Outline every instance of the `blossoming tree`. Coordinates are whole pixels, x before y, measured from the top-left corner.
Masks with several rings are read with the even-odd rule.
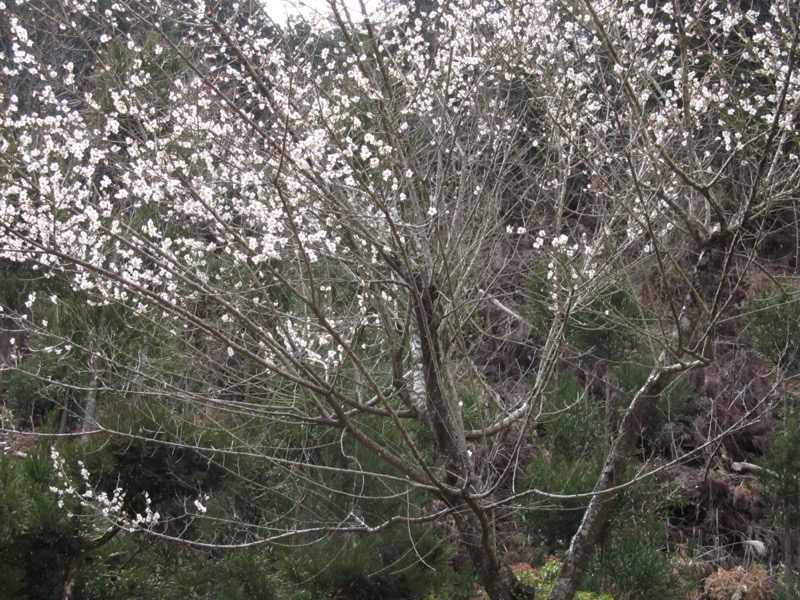
[[[251,526],[219,546],[245,546],[334,531],[371,533],[402,523],[451,520],[485,590],[495,600],[530,593],[515,579],[496,536],[505,505],[537,490],[498,493],[515,476],[525,438],[548,409],[546,391],[568,345],[568,335],[611,289],[626,288],[645,316],[635,322],[605,306],[600,317],[647,340],[650,375],[623,412],[602,473],[550,598],[572,598],[618,489],[648,413],[674,376],[713,361],[715,334],[770,223],[795,202],[798,9],[792,2],[747,6],[707,3],[593,1],[443,2],[426,12],[395,4],[357,22],[334,0],[328,20],[278,24],[259,5],[243,2],[39,1],[1,7],[7,21],[0,162],[0,254],[5,262],[32,264],[43,276],[63,280],[93,307],[112,309],[127,318],[133,342],[120,344],[103,316],[82,348],[88,374],[80,416],[85,437],[100,432],[186,446],[186,440],[124,429],[114,417],[121,402],[155,414],[157,404],[177,423],[233,432],[228,448],[214,447],[198,437],[195,449],[222,463],[244,457],[261,459],[277,476],[282,494],[339,495],[340,510],[314,521],[304,510]],[[33,352],[66,352],[66,341],[34,316],[37,303],[59,304],[56,298],[32,298],[13,315],[44,342]],[[516,376],[491,375],[485,353],[515,335]],[[408,497],[407,511],[370,522],[360,507],[384,496]],[[341,450],[338,465],[308,458],[331,435]],[[526,282],[536,264],[541,266],[544,293],[531,299]],[[533,322],[528,309],[537,301],[546,318]],[[67,40],[57,53],[49,41],[59,36]],[[383,466],[358,460],[365,452]],[[497,314],[507,329],[492,326]]]

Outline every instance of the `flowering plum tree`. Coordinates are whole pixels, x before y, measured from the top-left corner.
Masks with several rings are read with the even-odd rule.
[[[715,334],[771,224],[796,202],[798,159],[796,143],[798,9],[791,1],[762,4],[597,1],[443,2],[425,12],[394,4],[358,22],[335,0],[327,21],[274,23],[261,5],[239,2],[33,0],[0,6],[6,20],[0,149],[0,256],[8,263],[28,263],[45,277],[65,281],[90,304],[113,311],[128,323],[126,343],[102,318],[85,344],[87,397],[80,413],[84,435],[102,432],[186,446],[187,440],[164,432],[191,427],[229,430],[228,446],[216,447],[199,434],[192,446],[225,466],[240,457],[263,460],[277,479],[269,493],[297,499],[298,511],[239,526],[235,539],[184,541],[240,547],[335,531],[370,533],[401,523],[451,520],[485,590],[495,600],[531,593],[516,581],[496,536],[505,505],[538,489],[511,494],[525,439],[548,408],[546,391],[568,348],[569,334],[593,314],[646,342],[635,359],[653,370],[618,422],[606,463],[550,598],[573,596],[650,411],[673,377],[714,360]],[[32,297],[12,315],[42,342],[34,351],[65,352],[68,341],[37,317],[37,306],[59,300]],[[126,429],[116,417],[122,405],[174,422],[157,431]],[[616,289],[626,289],[641,316],[635,320],[597,301]],[[364,517],[370,500],[405,497],[405,511]],[[512,341],[516,354],[499,367],[486,353]],[[541,270],[541,293],[529,297],[528,278]],[[332,495],[340,499],[334,511],[311,504]],[[325,447],[339,452],[336,462],[319,458]],[[152,530],[151,535],[178,536],[178,529]],[[542,320],[529,317],[537,301]]]

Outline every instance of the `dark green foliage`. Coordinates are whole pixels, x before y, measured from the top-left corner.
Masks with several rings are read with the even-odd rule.
[[[281,589],[269,550],[264,548],[232,553],[210,553],[172,544],[151,541],[140,533],[121,532],[108,543],[87,553],[78,580],[79,586],[76,598],[92,599],[119,598],[139,599],[149,597],[181,599],[185,598],[277,600]],[[81,512],[85,518],[91,509],[80,508],[74,499],[62,495],[63,506],[59,506],[59,496],[50,490],[51,486],[63,487],[67,483],[57,481],[48,449],[43,447],[20,459],[0,454],[0,598],[35,600],[55,598],[63,582],[71,549],[78,543],[95,539],[106,527],[94,528],[92,519],[70,517],[68,511]],[[185,448],[174,449],[160,444],[95,438],[84,463],[92,469],[90,480],[96,492],[124,487],[130,512],[144,512],[144,492],[148,493],[162,518],[181,513],[200,490],[214,490],[222,483],[228,483],[214,463]],[[72,485],[82,490],[83,484],[76,465],[81,448],[66,445],[62,448]],[[198,521],[192,528],[183,523],[181,533],[188,533],[206,525]],[[204,500],[212,513],[214,501]],[[236,489],[225,489],[231,496]]]
[[[79,590],[79,597],[85,600],[104,600],[108,598],[123,600],[137,600],[143,598],[157,598],[165,600],[182,600],[188,598],[199,600],[287,600],[292,596],[283,594],[283,586],[277,576],[273,558],[268,548],[262,547],[230,552],[198,551],[172,544],[152,543],[137,537],[130,537],[109,545],[87,562],[84,568],[83,582]]]
[[[784,585],[786,589],[786,598],[796,598],[799,590],[797,581],[798,565],[798,549],[796,539],[797,528],[800,524],[800,452],[800,419],[795,412],[789,412],[782,430],[775,436],[771,445],[761,461],[765,468],[759,472],[768,494],[774,508],[770,515],[775,525],[782,526],[784,575]]]
[[[524,483],[525,487],[563,495],[587,493],[591,491],[600,472],[607,447],[604,437],[604,418],[596,400],[584,391],[571,373],[565,372],[555,380],[550,393],[547,414],[543,424],[544,432],[543,440],[544,445],[528,469]],[[531,497],[531,510],[525,512],[524,518],[528,530],[545,540],[551,550],[565,545],[576,531],[589,498],[549,499],[535,496]]]
[[[48,488],[56,482],[49,459],[45,449],[36,449],[24,461],[0,454],[0,553],[0,600],[43,600],[54,598],[66,565],[65,555],[69,541],[76,532],[65,511],[57,509],[55,496]]]
[[[285,563],[290,578],[306,591],[304,598],[319,600],[323,598],[357,600],[400,600],[422,598],[433,589],[440,597],[457,599],[470,597],[472,576],[468,573],[458,576],[450,568],[451,548],[431,531],[416,526],[409,528],[397,527],[375,535],[347,538],[337,537],[289,554]]]
[[[581,357],[586,357],[586,362],[592,362],[598,359],[614,362],[624,360],[641,341],[641,332],[648,326],[648,316],[631,291],[624,284],[617,284],[599,294],[587,305],[574,310],[568,323],[567,338],[570,349]],[[545,332],[547,324],[552,320],[551,297],[552,284],[547,275],[548,268],[543,263],[535,266],[527,284],[532,324]]]
[[[0,306],[3,306],[12,311],[22,310],[26,299],[31,290],[36,288],[35,284],[38,275],[33,271],[28,264],[24,263],[8,261],[7,259],[0,259],[0,280],[3,284],[0,288]]]
[[[643,445],[646,451],[653,450],[669,456],[671,451],[672,431],[681,423],[680,419],[686,405],[696,391],[694,385],[685,377],[681,377],[674,380],[659,396],[656,400],[655,405],[642,426],[641,436]],[[629,406],[635,395],[645,383],[651,372],[648,366],[629,363],[623,363],[613,369],[611,378],[616,390],[620,397],[620,409]]]
[[[787,418],[783,429],[775,436],[760,462],[766,469],[759,472],[762,479],[767,485],[770,492],[777,501],[777,507],[789,517],[793,525],[800,523],[800,451],[800,418],[795,414],[790,414]]]
[[[748,334],[753,347],[774,364],[793,373],[800,369],[800,356],[798,352],[800,340],[800,301],[796,290],[788,286],[783,286],[769,289],[752,303],[750,323]]]
[[[111,494],[117,486],[125,491],[128,511],[141,514],[145,507],[145,496],[149,497],[155,510],[165,517],[184,514],[187,505],[191,507],[195,499],[207,494],[214,496],[219,492],[218,502],[226,501],[241,491],[236,473],[255,482],[262,480],[270,471],[250,461],[233,461],[214,451],[203,452],[193,449],[199,446],[222,448],[230,447],[231,437],[229,433],[218,429],[207,429],[188,423],[180,413],[170,410],[169,403],[143,400],[138,403],[118,406],[116,426],[122,431],[129,431],[137,437],[129,438],[102,434],[93,436],[88,444],[78,449],[64,448],[68,468],[77,469],[73,476],[78,481],[77,461],[82,459],[91,476],[91,483],[96,491]],[[186,527],[184,522],[177,527]]]
[[[611,288],[594,299],[590,305],[575,312],[571,320],[568,338],[571,345],[577,352],[610,361],[620,361],[627,357],[640,341],[637,327],[644,327],[645,320],[640,306],[631,292],[626,288],[620,285]]]
[[[666,600],[682,597],[680,588],[674,579],[672,565],[668,554],[664,552],[666,541],[665,533],[655,521],[647,523],[639,519],[629,521],[626,526],[617,528],[616,535],[597,556],[585,580],[585,587],[600,587],[612,591],[615,598],[635,598],[639,600]]]
[[[615,368],[612,374],[612,381],[616,390],[620,395],[623,406],[629,404],[637,392],[647,380],[651,370],[647,365],[632,363],[624,363]]]
[[[138,439],[128,440],[116,437],[105,441],[102,452],[87,458],[87,468],[94,478],[97,489],[111,492],[116,486],[124,489],[135,513],[140,512],[145,508],[140,505],[146,492],[162,514],[166,508],[163,504],[177,501],[180,506],[186,497],[196,497],[202,492],[212,489],[221,483],[224,474],[212,461],[189,448],[172,446]]]
[[[37,289],[37,299],[28,311],[28,321],[48,323],[51,331],[47,334],[29,329],[26,341],[27,347],[16,368],[7,374],[0,399],[19,420],[18,426],[28,428],[51,427],[58,431],[60,426],[70,430],[82,412],[84,399],[91,384],[91,353],[103,354],[106,333],[114,337],[115,342],[130,342],[134,335],[130,313],[116,307],[98,307],[83,305],[87,298],[76,298],[74,294],[59,295],[55,302],[43,296],[55,286],[42,286]],[[71,417],[58,424],[63,411],[67,411]],[[111,376],[104,372],[104,381],[112,384]],[[52,280],[42,280],[47,283],[53,284]]]
[[[19,427],[37,427],[46,423],[54,410],[71,405],[74,393],[71,389],[60,384],[74,382],[75,378],[71,373],[68,361],[59,360],[53,355],[45,353],[39,353],[26,358],[20,368],[11,372],[6,381],[4,393],[5,404],[19,421]]]
[[[654,410],[644,428],[642,434],[646,445],[666,455],[672,455],[673,432],[686,420],[684,413],[686,405],[696,392],[695,386],[685,377],[680,377],[672,382],[668,387],[659,397]]]
[[[333,538],[317,545],[280,548],[266,546],[234,551],[200,551],[177,545],[149,541],[138,536],[122,536],[95,554],[85,565],[80,597],[86,600],[157,598],[167,600],[197,599],[202,600],[320,600],[327,598],[406,600],[422,599],[431,590],[448,599],[468,598],[471,590],[472,574],[456,575],[450,567],[451,550],[431,533],[415,529],[398,528],[387,532],[362,538]]]
[[[61,583],[58,576],[63,573],[66,566],[66,559],[59,546],[46,537],[26,533],[21,535],[12,543],[3,543],[0,547],[0,600],[45,600],[56,597],[56,593]]]
[[[565,371],[554,382],[543,422],[547,440],[553,454],[568,460],[579,460],[603,455],[605,450],[604,438],[605,428],[603,415],[598,401],[584,390],[573,374]]]
[[[548,552],[565,548],[577,529],[590,498],[554,499],[534,495],[529,498],[531,508],[520,515],[525,525],[525,529],[546,543]],[[602,461],[581,461],[542,454],[534,460],[524,481],[525,488],[541,490],[550,493],[563,495],[578,494],[588,494],[593,488],[602,466]]]
[[[121,532],[108,543],[87,553],[79,578],[78,599],[127,598],[131,600],[149,597],[182,599],[187,598],[277,600],[281,589],[268,547],[230,553],[198,551],[183,546],[151,541],[140,533]],[[63,487],[64,482],[57,482],[47,448],[33,451],[24,461],[0,454],[0,600],[10,599],[35,600],[55,598],[65,576],[70,549],[82,539],[91,540],[99,535],[99,530],[83,531],[80,523],[89,524],[92,520],[70,518],[67,510],[88,512],[70,498],[63,495],[64,507],[58,505],[59,497],[49,489],[54,485]],[[95,490],[100,491],[117,484],[126,489],[131,511],[143,511],[143,494],[146,490],[153,499],[153,506],[165,517],[183,510],[186,496],[197,497],[196,489],[213,489],[219,475],[218,469],[184,449],[172,453],[166,445],[130,443],[124,446],[114,440],[108,440],[102,448],[102,461],[90,454],[85,462],[101,469],[90,474]],[[72,468],[77,464],[76,449],[65,446],[66,466]],[[83,488],[78,472],[71,475],[73,486]],[[183,532],[192,531],[184,526]]]
[[[624,488],[614,501],[612,511],[601,535],[597,551],[591,561],[583,582],[583,588],[610,592],[615,599],[667,600],[683,598],[684,585],[672,562],[672,556],[669,550],[668,529],[663,517],[665,510],[664,488],[650,477],[637,484]],[[639,473],[640,464],[634,462],[629,466],[623,481],[631,481]]]
[[[19,420],[19,425],[26,428],[36,426],[42,423],[51,409],[55,406],[53,399],[48,396],[45,385],[38,377],[23,371],[15,371],[8,379],[5,390],[6,396],[5,404]]]

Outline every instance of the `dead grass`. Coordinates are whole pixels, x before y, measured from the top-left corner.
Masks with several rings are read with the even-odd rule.
[[[770,600],[774,585],[767,571],[763,568],[755,564],[746,570],[741,567],[737,567],[731,570],[719,569],[710,575],[705,582],[705,593],[713,600]]]

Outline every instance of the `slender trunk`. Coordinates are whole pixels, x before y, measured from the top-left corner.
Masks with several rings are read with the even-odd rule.
[[[438,450],[447,459],[445,483],[449,485],[465,485],[469,477],[469,461],[467,451],[466,436],[462,415],[453,396],[454,392],[452,382],[448,376],[448,366],[444,364],[444,359],[439,336],[440,317],[437,313],[436,301],[438,292],[433,285],[426,285],[422,278],[418,276],[413,279],[413,299],[419,336],[422,370],[425,387],[426,407]]]
[[[79,546],[69,550],[67,572],[61,589],[60,600],[72,600],[78,582],[79,574],[85,558],[85,552],[83,548]]]
[[[103,310],[100,315],[97,329],[93,337],[95,338],[90,346],[91,355],[90,360],[90,382],[86,397],[81,425],[82,429],[81,443],[84,444],[88,443],[91,430],[94,429],[97,409],[97,403],[101,380],[102,360],[99,353],[105,336],[105,313]]]
[[[447,487],[459,490],[441,495],[444,501],[454,509],[454,520],[460,536],[460,543],[467,552],[476,571],[478,581],[492,600],[521,600],[533,598],[532,590],[528,590],[516,579],[509,565],[500,558],[496,538],[496,526],[492,512],[471,496],[472,469],[467,448],[466,433],[462,416],[455,394],[455,386],[446,364],[439,335],[441,319],[437,309],[437,291],[434,285],[427,284],[420,275],[407,278],[412,290],[412,299],[419,338],[419,350],[425,389],[425,407],[438,452],[445,459],[443,482]]]
[[[61,589],[59,597],[60,600],[71,600],[74,596],[75,590],[78,584],[80,572],[88,552],[98,548],[110,542],[117,534],[121,529],[115,526],[108,529],[101,535],[95,539],[80,538],[73,540],[69,545],[67,571]]]
[[[571,600],[575,594],[607,520],[618,492],[615,488],[622,483],[626,467],[636,448],[642,426],[652,412],[660,396],[670,382],[683,371],[703,365],[703,361],[696,359],[688,363],[654,368],[645,383],[637,392],[623,418],[603,469],[594,489],[594,494],[583,516],[582,522],[572,539],[557,580],[547,600]],[[692,348],[692,339],[701,321],[710,326],[717,308],[721,283],[728,271],[732,237],[727,232],[717,232],[700,244],[702,249],[697,258],[692,276],[691,287],[680,315],[676,337],[679,356],[686,353],[686,348]],[[695,342],[694,357],[707,350],[709,340],[705,338]]]
[[[612,447],[602,472],[594,489],[595,494],[585,512],[579,528],[573,537],[559,576],[548,597],[549,600],[569,600],[574,596],[590,558],[597,544],[603,527],[611,510],[617,492],[614,488],[621,483],[630,457],[635,450],[642,424],[649,414],[658,397],[678,371],[668,371],[655,369],[650,375],[645,383],[635,396],[621,423],[619,433]]]
[[[59,408],[59,433],[64,434],[68,432],[69,424],[69,417],[70,401],[69,394],[65,394],[61,404]]]
[[[789,511],[790,510],[787,506],[787,513],[785,517],[785,525],[783,534],[784,556],[784,583],[786,591],[786,596],[787,600],[796,600],[797,596],[795,595],[796,589],[794,557],[792,538],[793,530],[791,521],[792,521]]]
[[[90,359],[90,374],[91,378],[85,401],[82,422],[82,430],[81,443],[85,444],[89,441],[90,432],[94,427],[97,405],[97,401],[100,384],[100,359],[94,351]]]
[[[519,582],[508,564],[502,561],[497,552],[496,530],[493,516],[489,510],[473,505],[463,498],[450,503],[455,506],[454,517],[462,546],[468,553],[478,581],[491,600],[534,600],[534,590]]]

